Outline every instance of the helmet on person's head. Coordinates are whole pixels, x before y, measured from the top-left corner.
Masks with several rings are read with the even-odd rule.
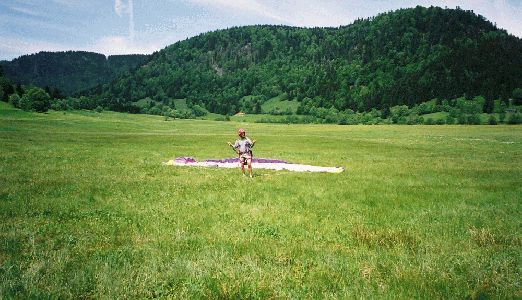
[[[241,137],[244,137],[245,135],[245,130],[242,128],[241,127],[238,131],[238,135]]]

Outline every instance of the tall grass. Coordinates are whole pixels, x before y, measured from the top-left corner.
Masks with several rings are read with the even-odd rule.
[[[186,120],[165,121],[162,117],[111,113],[77,112],[38,114],[21,112],[2,105],[0,113],[0,298],[94,297],[99,298],[150,297],[199,298],[405,298],[521,298],[522,206],[521,131],[519,126],[374,126],[287,125]],[[317,165],[346,167],[346,172],[339,174],[298,173],[256,170],[254,179],[242,178],[239,170],[162,167],[161,162],[177,156],[193,156],[199,159],[234,156],[225,143],[233,140],[238,126],[246,127],[247,135],[258,140],[254,155]]]

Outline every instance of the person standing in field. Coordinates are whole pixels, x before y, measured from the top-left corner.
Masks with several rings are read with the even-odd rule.
[[[255,140],[251,141],[247,136],[246,138],[246,131],[241,127],[238,131],[239,138],[235,142],[234,144],[227,142],[229,146],[233,148],[239,156],[239,161],[243,175],[245,175],[245,164],[248,164],[249,175],[252,179],[253,175],[252,168],[252,149],[257,141]]]

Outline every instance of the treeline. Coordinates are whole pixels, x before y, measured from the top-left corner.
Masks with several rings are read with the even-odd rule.
[[[286,123],[329,123],[345,125],[366,124],[393,124],[412,125],[423,124],[428,125],[463,124],[474,125],[487,124],[491,125],[502,124],[522,124],[522,118],[519,113],[519,107],[512,104],[517,101],[522,103],[522,89],[516,89],[515,94],[516,98],[511,100],[509,105],[500,100],[496,100],[490,105],[483,96],[478,96],[471,99],[464,97],[448,100],[435,99],[409,107],[405,105],[399,105],[391,107],[386,106],[380,110],[374,108],[367,112],[356,112],[349,109],[340,111],[332,107],[328,109],[314,106],[311,99],[306,99],[302,102],[295,115],[289,115],[279,121]],[[278,121],[267,118],[266,121]],[[482,120],[485,115],[486,120]]]
[[[278,116],[284,115],[283,119],[266,116],[256,122],[279,123],[322,123],[346,125],[365,124],[406,124],[410,125],[421,124],[432,125],[455,124],[468,124],[472,125],[487,124],[491,125],[502,124],[522,124],[522,118],[519,112],[522,104],[522,88],[516,88],[507,104],[501,100],[487,101],[482,95],[471,98],[464,97],[448,100],[435,99],[408,107],[407,105],[399,105],[391,107],[386,106],[382,109],[373,108],[369,111],[359,112],[348,109],[341,111],[332,106],[328,108],[316,106],[319,99],[304,98],[294,112],[289,108],[285,110],[273,109],[267,113]],[[64,97],[55,89],[16,85],[5,77],[0,66],[0,100],[11,103],[15,107],[28,111],[45,112],[49,110],[61,111],[85,109],[100,112],[107,108],[95,98],[83,96],[77,97]],[[202,117],[209,113],[206,109],[185,99],[178,99],[167,102],[158,102],[150,98],[146,98],[121,108],[128,112],[161,115],[166,119],[173,118],[187,119],[191,118]],[[241,106],[244,112],[261,113],[260,103],[265,100],[263,96],[257,97],[246,97],[241,100]],[[230,114],[217,120],[230,120]],[[488,119],[483,121],[485,115]],[[279,99],[287,99],[283,96]]]
[[[47,87],[43,88],[23,85],[14,82],[6,77],[0,65],[0,101],[8,102],[15,107],[26,111],[45,112],[51,109],[57,111],[80,110],[92,110],[100,112],[108,108],[96,98],[84,96],[73,97],[69,96],[64,96],[59,89]],[[133,113],[137,113],[161,115],[167,118],[180,118],[184,119],[200,117],[205,115],[209,112],[200,106],[189,103],[184,103],[183,107],[176,107],[174,100],[167,103],[157,102],[151,99],[144,99],[141,104],[134,103],[124,104],[118,110]]]
[[[342,111],[366,112],[404,105],[411,107],[431,99],[456,99],[465,95],[469,97],[482,96],[491,108],[494,99],[506,103],[515,89],[522,85],[522,41],[500,29],[480,15],[466,10],[416,7],[381,14],[372,18],[358,20],[351,25],[337,28],[299,28],[283,26],[249,26],[211,32],[176,43],[154,54],[148,63],[89,93],[107,108],[114,110],[124,110],[137,101],[149,97],[155,101],[165,103],[174,98],[183,98],[212,112],[231,115],[241,110],[245,104],[241,102],[246,95],[256,99],[268,99],[286,93],[289,99],[302,102],[311,98],[314,107]]]
[[[143,64],[149,59],[149,55],[116,55],[107,57],[102,54],[80,51],[68,51],[66,52],[41,52],[36,54],[26,55],[22,56],[11,61],[1,61],[0,64],[3,68],[5,75],[13,81],[22,84],[36,86],[43,88],[47,86],[55,90],[59,90],[61,94],[68,95],[73,95],[111,81],[118,76]]]

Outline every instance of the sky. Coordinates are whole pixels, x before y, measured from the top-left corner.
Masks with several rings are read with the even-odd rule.
[[[102,53],[106,55],[140,53],[148,54],[160,50],[173,43],[205,32],[237,26],[261,24],[279,24],[305,27],[349,25],[356,19],[374,16],[380,13],[419,5],[454,8],[458,6],[484,16],[499,27],[518,37],[522,37],[522,0],[398,0],[392,1],[378,0],[198,0],[0,0],[0,60],[11,60],[21,55],[47,51],[81,50]]]

